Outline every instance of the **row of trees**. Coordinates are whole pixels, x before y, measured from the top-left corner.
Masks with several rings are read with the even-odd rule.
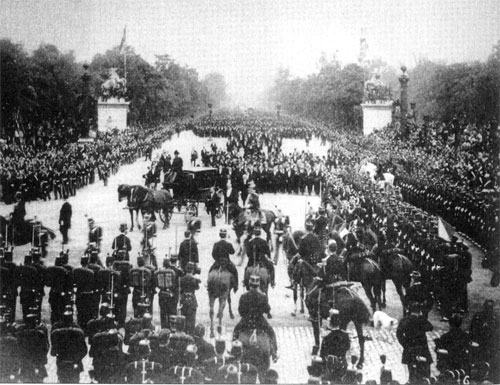
[[[398,78],[399,72],[378,58],[361,66],[357,64],[348,64],[343,67],[337,59],[327,60],[323,56],[319,62],[320,71],[305,78],[293,77],[288,69],[279,69],[274,84],[268,92],[270,103],[279,104],[285,112],[321,120],[354,129],[360,128],[361,122],[361,110],[359,106],[363,100],[364,84],[375,71],[380,74],[381,80],[389,87],[395,99],[399,99],[400,88]],[[499,112],[500,42],[494,48],[486,62],[461,63],[448,65],[421,59],[409,73],[410,80],[408,88],[410,102],[415,102],[420,119],[426,114],[433,119],[449,122],[455,117],[468,122],[483,124],[497,118]]]
[[[130,103],[129,125],[157,123],[207,110],[208,102],[217,108],[226,98],[224,77],[216,72],[200,79],[196,70],[179,64],[168,55],[158,55],[153,66],[133,51],[133,47],[127,46],[123,54],[117,46],[103,54],[96,54],[86,71],[81,63],[76,62],[73,52],[61,53],[55,45],[43,44],[30,55],[22,46],[4,38],[0,41],[1,95],[1,125],[7,135],[11,135],[16,128],[28,129],[36,126],[72,127],[85,132],[96,120],[96,105],[102,83],[106,80],[110,68],[116,68],[120,76],[125,76],[124,53],[126,57],[127,99]]]

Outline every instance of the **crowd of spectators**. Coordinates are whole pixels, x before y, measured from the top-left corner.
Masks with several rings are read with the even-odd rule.
[[[3,142],[0,157],[0,173],[2,184],[2,200],[7,204],[14,202],[15,192],[21,192],[24,200],[29,201],[40,199],[55,199],[67,197],[76,194],[77,189],[94,182],[97,170],[98,177],[106,182],[110,174],[116,172],[121,164],[133,162],[136,158],[157,147],[172,133],[167,126],[145,128],[138,130],[131,130],[121,133],[99,133],[95,139],[78,140],[73,130],[56,129],[50,126],[39,130],[34,136],[16,135]]]

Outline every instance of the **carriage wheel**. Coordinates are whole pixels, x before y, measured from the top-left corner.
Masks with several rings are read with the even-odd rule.
[[[185,218],[186,222],[188,222],[193,218],[198,216],[198,209],[195,203],[189,203],[186,208]]]

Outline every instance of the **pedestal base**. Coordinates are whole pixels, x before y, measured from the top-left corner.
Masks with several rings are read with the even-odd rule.
[[[392,120],[392,101],[388,102],[376,103],[365,103],[361,104],[363,112],[363,132],[365,136],[390,124]]]
[[[129,108],[129,102],[125,102],[125,99],[112,98],[105,100],[99,99],[98,104],[98,132],[105,132],[117,129],[122,131],[127,129],[127,115]]]

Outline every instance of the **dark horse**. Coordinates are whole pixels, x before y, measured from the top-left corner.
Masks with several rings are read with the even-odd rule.
[[[49,237],[51,241],[56,237],[56,233],[52,230],[42,225],[41,222],[33,220],[25,220],[23,226],[20,228],[16,228],[4,217],[0,215],[0,224],[1,238],[6,236],[8,238],[4,240],[4,244],[10,244],[16,246],[21,246],[31,242],[34,246],[38,246],[44,248],[48,245]]]
[[[392,280],[400,298],[403,309],[403,317],[405,314],[405,305],[403,287],[405,290],[409,287],[410,281],[410,274],[413,270],[413,264],[408,258],[401,253],[400,249],[393,249],[383,250],[379,255],[379,260],[378,260],[382,275],[382,307],[386,307],[386,280],[388,279]]]
[[[233,224],[233,228],[235,232],[237,239],[238,244],[241,246],[241,237],[245,234],[245,230],[249,235],[253,230],[253,225],[255,222],[246,214],[245,210],[237,205],[233,204],[229,204],[228,209],[228,215]],[[266,223],[261,223],[261,227],[266,234],[266,241],[272,245],[271,238],[272,240],[272,231],[271,233],[272,226],[275,222],[276,216],[274,212],[270,210],[261,210],[261,213],[266,217]],[[244,256],[242,255],[242,261]],[[242,249],[240,249],[241,254]]]
[[[329,315],[329,310],[332,308],[339,310],[340,316],[340,329],[345,330],[350,322],[354,323],[356,330],[360,347],[360,358],[357,365],[359,369],[363,366],[364,358],[364,339],[362,326],[370,321],[370,311],[364,302],[355,291],[351,289],[352,283],[342,282],[338,282],[328,285],[324,285],[320,282],[313,281],[308,289],[306,297],[306,304],[311,320],[315,341],[316,349],[320,348],[320,328],[322,319],[326,319]]]
[[[231,273],[226,269],[221,267],[210,272],[208,276],[207,287],[209,295],[210,317],[210,338],[214,338],[214,332],[213,323],[215,300],[219,298],[219,307],[217,317],[219,321],[217,329],[220,335],[222,331],[222,322],[223,312],[227,301],[229,308],[229,314],[231,319],[235,319],[231,307],[231,299],[230,295],[231,287]]]
[[[164,227],[169,226],[170,215],[173,208],[173,200],[168,191],[164,190],[154,190],[138,185],[127,185],[123,184],[118,186],[118,200],[121,201],[127,198],[127,206],[129,210],[131,219],[131,231],[133,230],[134,226],[133,212],[136,211],[136,221],[139,229],[138,213],[140,209],[142,215],[146,211],[151,211],[153,214],[152,218],[155,219],[154,212],[158,212],[161,220],[164,222]]]

